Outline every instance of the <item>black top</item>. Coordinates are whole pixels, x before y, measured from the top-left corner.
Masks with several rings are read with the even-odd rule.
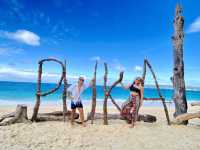
[[[139,96],[141,96],[141,92],[139,88],[135,87],[133,83],[129,88],[131,90],[129,91],[135,92],[139,94]]]

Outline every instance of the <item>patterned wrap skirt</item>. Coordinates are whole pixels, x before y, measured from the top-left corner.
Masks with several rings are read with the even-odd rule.
[[[137,121],[137,118],[140,106],[140,97],[138,96],[131,96],[127,99],[129,100],[127,100],[122,104],[121,115],[128,123],[131,123],[133,120],[133,122]]]

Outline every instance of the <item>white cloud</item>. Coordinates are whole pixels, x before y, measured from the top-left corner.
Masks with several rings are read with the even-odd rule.
[[[1,37],[13,40],[27,44],[27,45],[36,46],[40,45],[40,37],[36,34],[30,31],[26,30],[18,30],[15,32],[10,32],[1,30],[0,33],[0,37]]]
[[[134,69],[135,69],[135,71],[141,72],[143,70],[141,66],[136,65]]]
[[[121,71],[125,71],[126,69],[123,65],[119,64],[116,64],[115,67],[116,70]]]
[[[120,71],[125,71],[126,69],[124,65],[122,65],[118,59],[113,59],[113,64],[112,65],[115,70]]]
[[[14,48],[4,47],[0,47],[0,56],[10,56],[12,54],[20,54],[24,52],[24,50],[20,48]]]
[[[90,58],[90,60],[95,61],[100,61],[101,58],[98,56],[94,56]]]
[[[11,67],[5,66],[0,66],[0,70],[1,80],[6,80],[23,81],[32,81],[30,82],[35,81],[36,83],[38,74],[36,71],[28,70],[24,70]],[[54,73],[44,72],[42,75],[43,79],[41,80],[44,82],[56,82],[60,79],[61,75],[62,74]],[[71,75],[67,75],[67,79],[70,80],[77,80],[78,78],[78,76]]]
[[[191,24],[190,25],[187,31],[187,33],[189,33],[200,32],[200,17],[199,17]]]

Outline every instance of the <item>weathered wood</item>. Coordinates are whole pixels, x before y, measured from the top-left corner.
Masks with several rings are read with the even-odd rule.
[[[97,68],[98,62],[96,61],[94,72],[94,75],[92,89],[92,101],[91,116],[91,124],[93,124],[94,117],[96,109],[96,78]]]
[[[41,85],[42,70],[42,63],[39,62],[38,78],[37,85],[36,101],[36,103],[34,107],[32,118],[31,120],[33,121],[36,120],[39,108],[40,104],[40,99]]]
[[[44,121],[62,121],[64,120],[63,115],[64,117],[63,111],[54,111],[56,112],[46,113],[38,113],[37,118],[35,121],[37,122]],[[70,121],[71,117],[71,111],[66,111],[65,116],[67,116],[67,117]],[[77,113],[75,113],[74,118],[77,119],[79,118],[79,114]]]
[[[157,91],[160,98],[162,102],[164,109],[168,125],[170,125],[170,122],[168,110],[166,105],[165,100],[161,93],[159,85],[155,74],[152,67],[147,59],[144,60],[144,65],[146,66],[147,65],[151,72],[154,79]],[[146,67],[144,67],[143,74],[143,79],[145,79],[146,73]]]
[[[145,82],[146,72],[146,60],[148,59],[144,59],[143,69],[143,73],[142,76],[143,82]]]
[[[118,114],[107,114],[107,119],[121,119],[121,116]],[[95,121],[97,119],[104,119],[104,114],[100,113],[95,113],[94,117]],[[89,113],[87,116],[87,120],[91,120],[91,116]]]
[[[16,123],[24,123],[31,122],[28,120],[27,113],[27,106],[23,105],[17,105],[16,112],[14,114],[4,115],[4,119],[2,121],[7,118],[13,117],[9,120],[4,122],[2,122],[1,121],[0,126],[4,126],[9,125]]]
[[[147,97],[143,98],[143,100],[148,101],[162,101],[162,99],[160,98],[154,98],[156,97],[150,98],[145,98]]]
[[[13,112],[8,114],[7,114],[0,117],[0,121],[1,123],[4,119],[14,117],[15,116],[15,112]]]
[[[104,125],[107,125],[108,124],[107,111],[107,101],[108,97],[107,92],[107,82],[108,68],[106,63],[104,63],[105,70],[104,79],[104,96],[103,111],[103,115],[104,113],[103,117]]]
[[[114,87],[121,82],[122,82],[124,72],[120,72],[119,79],[112,84],[107,93],[109,96],[111,92]]]
[[[138,120],[136,121],[142,121],[152,123],[157,121],[155,120],[157,120],[155,116],[147,114],[139,114],[138,118],[137,118]],[[108,120],[117,120],[115,119],[127,120],[125,119],[120,115],[118,114],[108,114],[107,116]],[[104,114],[99,113],[95,113],[94,118],[97,119],[102,119],[104,118]],[[88,114],[87,117],[87,121],[90,120],[91,120],[91,114]]]
[[[192,105],[190,106],[200,106],[200,102],[194,102],[190,104]]]
[[[53,111],[55,112],[45,113],[39,113],[39,115],[48,115],[59,116],[63,116],[63,111]],[[66,113],[67,114],[69,111],[66,112]]]
[[[64,84],[63,93],[62,99],[63,97],[63,119],[65,123],[66,119],[66,116],[65,115],[67,112],[67,102],[66,104],[67,95],[66,97],[67,93],[66,94],[67,90],[67,86],[66,71],[66,61],[65,61],[63,73],[63,80]]]
[[[123,73],[125,72],[120,72],[119,79],[112,84],[108,89],[107,94],[106,92],[107,100],[109,96],[111,98],[111,102],[117,107],[117,109],[121,111],[120,107],[119,107],[112,97],[111,94],[112,89],[118,84],[122,81],[123,77]],[[108,121],[106,121],[107,123],[108,125]],[[107,103],[107,101],[105,102]],[[106,105],[107,108],[107,104]],[[106,112],[107,114],[107,111]]]
[[[183,47],[184,33],[183,29],[184,23],[184,19],[181,13],[182,13],[182,9],[180,5],[178,4],[176,7],[174,22],[174,34],[172,38],[173,42],[173,51],[174,59],[173,78],[172,78],[174,90],[173,100],[175,104],[175,110],[174,117],[178,117],[177,116],[187,112],[187,104],[185,88],[184,71],[183,51]],[[187,121],[184,121],[183,124],[187,124]]]
[[[188,123],[188,120],[196,118],[200,118],[200,112],[196,112],[198,113],[185,113],[177,116],[173,122],[171,123],[176,124],[182,124],[182,122],[187,121]]]
[[[105,70],[104,81],[104,97],[105,95],[103,107],[104,117],[104,125],[107,125],[108,124],[107,113],[107,101],[110,96],[112,103],[116,106],[119,111],[119,108],[121,112],[121,110],[119,106],[118,106],[114,100],[111,95],[111,92],[114,87],[121,82],[123,78],[123,73],[125,72],[120,72],[119,79],[116,81],[107,89],[107,78],[108,70],[107,65],[108,64],[104,63]]]
[[[116,107],[119,111],[120,112],[121,112],[121,108],[119,106],[112,97],[110,94],[109,97],[111,100],[111,101]]]
[[[152,123],[157,121],[156,117],[152,115],[147,114],[141,115],[143,114],[139,114],[137,119],[138,121],[142,121]]]
[[[34,121],[38,122],[51,121],[63,121],[63,116],[50,116],[52,115],[48,116],[45,116],[41,115],[41,117],[38,113],[37,119]]]
[[[33,114],[31,120],[34,121],[37,119],[37,116],[39,109],[41,101],[41,96],[46,96],[53,93],[58,90],[61,86],[63,79],[64,81],[64,90],[66,89],[66,66],[60,61],[56,59],[52,58],[46,58],[48,59],[44,59],[40,60],[38,64],[39,64],[38,77],[37,89],[36,98],[36,103],[34,107]],[[54,88],[47,92],[43,93],[41,93],[41,86],[42,70],[42,66],[44,62],[50,62],[48,61],[52,61],[57,63],[61,65],[62,69],[62,74],[60,79],[58,83],[55,88]],[[65,111],[66,107],[66,102],[64,102],[66,98],[66,92],[67,91],[63,91],[63,111]],[[65,116],[64,117],[65,119]]]

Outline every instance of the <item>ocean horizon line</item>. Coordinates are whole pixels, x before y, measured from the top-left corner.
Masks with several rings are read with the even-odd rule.
[[[33,84],[37,84],[37,82],[21,81],[12,81],[4,80],[0,80],[0,82],[3,82],[10,83],[8,82],[13,83],[24,83]],[[186,86],[186,90],[189,91],[198,91],[200,90],[200,86]],[[171,85],[163,84],[159,84],[159,87],[162,89],[173,89],[173,86]],[[156,89],[156,86],[153,84],[145,84],[146,85],[143,87],[148,88]],[[55,82],[43,82],[40,84],[58,84]],[[95,86],[102,86],[104,85],[98,84]],[[72,83],[68,83],[68,85],[70,85],[74,83],[74,82]],[[120,87],[118,84],[116,87]],[[107,85],[110,86],[112,85]]]

